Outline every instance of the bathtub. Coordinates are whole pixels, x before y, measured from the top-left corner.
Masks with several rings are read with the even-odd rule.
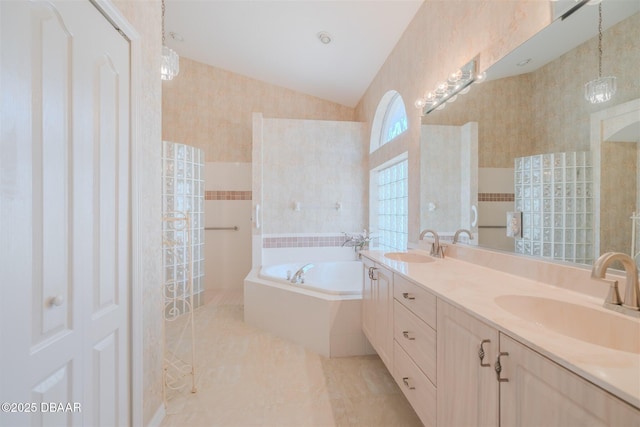
[[[356,261],[337,261],[335,262],[318,262],[304,274],[304,283],[293,284],[286,279],[306,263],[286,263],[255,268],[246,277],[244,283],[244,320],[248,324],[299,344],[327,357],[334,357],[373,354],[373,350],[362,331],[361,315],[363,272],[362,262]]]

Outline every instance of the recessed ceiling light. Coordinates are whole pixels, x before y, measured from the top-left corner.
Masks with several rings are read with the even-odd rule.
[[[169,32],[169,36],[174,40],[179,42],[183,42],[184,41],[184,37],[177,33],[173,32]]]
[[[329,33],[325,31],[322,31],[316,34],[321,43],[326,44],[327,44],[331,43],[332,39],[330,34]]]
[[[529,58],[524,60],[523,60],[517,63],[516,65],[521,67],[527,65],[530,61],[531,63],[531,58]]]

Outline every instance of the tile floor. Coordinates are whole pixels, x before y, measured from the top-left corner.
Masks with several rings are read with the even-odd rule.
[[[206,303],[195,311],[196,338],[196,393],[190,393],[190,384],[179,391],[168,391],[167,414],[161,427],[184,426],[293,426],[297,427],[316,426],[421,426],[419,420],[391,376],[377,356],[369,356],[328,359],[293,343],[247,325],[243,321],[242,294],[228,294],[210,295],[205,299]],[[167,332],[168,336],[176,337],[176,321]],[[182,340],[181,348],[190,348],[190,339]]]

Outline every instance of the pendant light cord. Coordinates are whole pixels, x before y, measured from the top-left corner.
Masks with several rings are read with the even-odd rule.
[[[602,45],[602,35],[603,37],[602,30],[602,3],[599,3],[598,6],[599,19],[598,28],[599,33],[598,38],[598,66],[599,72],[598,77],[601,78],[602,76],[602,58],[603,54]],[[164,31],[163,34],[164,36]]]
[[[163,0],[161,1],[162,19],[162,44],[164,47],[165,43],[165,1]]]

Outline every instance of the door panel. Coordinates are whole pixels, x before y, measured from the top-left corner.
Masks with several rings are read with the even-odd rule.
[[[129,425],[129,323],[130,245],[129,44],[89,1],[0,1],[1,60],[0,99],[2,110],[0,133],[0,211],[2,275],[0,290],[4,308],[0,312],[0,369],[0,401],[11,402],[81,404],[81,412],[59,412],[15,413],[0,413],[0,425]]]

